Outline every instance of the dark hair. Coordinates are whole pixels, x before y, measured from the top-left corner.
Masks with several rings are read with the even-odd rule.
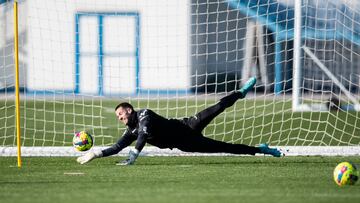
[[[119,104],[115,107],[115,112],[118,108],[122,107],[123,108],[130,108],[133,112],[134,110],[134,109],[132,105],[130,103],[126,102],[123,102]]]

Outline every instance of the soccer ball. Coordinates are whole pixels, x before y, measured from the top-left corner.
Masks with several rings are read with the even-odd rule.
[[[358,173],[356,168],[355,165],[352,164],[348,162],[343,162],[339,164],[338,164],[334,170],[333,174],[334,180],[339,186],[348,185],[353,185],[358,179]]]
[[[86,151],[90,149],[93,145],[93,137],[87,132],[85,131],[75,132],[73,139],[73,146],[79,151]]]

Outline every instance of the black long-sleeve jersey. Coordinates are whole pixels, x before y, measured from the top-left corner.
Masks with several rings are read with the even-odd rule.
[[[111,147],[107,149],[103,150],[103,156],[109,156],[117,153],[126,147],[136,140],[135,148],[140,151],[142,150],[146,143],[156,146],[160,148],[175,148],[182,138],[193,135],[198,133],[194,131],[181,120],[173,119],[167,119],[157,114],[149,109],[141,109],[141,110],[134,112],[131,116],[132,125],[128,125],[127,128],[120,139]]]
[[[136,112],[134,111],[129,117],[126,130],[121,138],[112,146],[102,151],[103,156],[109,156],[117,153],[129,145],[136,140],[135,148],[140,152],[142,150],[146,143],[162,148],[176,148],[186,152],[205,152],[214,153],[221,152],[237,154],[251,154],[260,153],[259,148],[254,147],[241,144],[235,144],[223,142],[203,136],[201,132],[213,119],[236,101],[241,95],[235,93],[227,96],[218,103],[203,110],[194,116],[180,120],[174,119],[167,119],[159,115],[148,109],[143,109]]]

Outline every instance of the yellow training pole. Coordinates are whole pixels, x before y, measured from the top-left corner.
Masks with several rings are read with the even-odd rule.
[[[22,164],[21,158],[21,154],[20,127],[20,106],[19,85],[19,65],[18,44],[18,8],[17,1],[14,1],[14,51],[15,71],[15,83],[16,109],[16,123],[17,143],[17,159],[18,167],[21,168]]]

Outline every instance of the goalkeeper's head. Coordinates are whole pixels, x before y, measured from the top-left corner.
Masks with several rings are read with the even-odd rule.
[[[118,104],[115,108],[115,113],[119,121],[120,121],[126,125],[128,126],[132,124],[133,122],[134,115],[135,113],[134,109],[132,105],[126,102],[125,102]]]

